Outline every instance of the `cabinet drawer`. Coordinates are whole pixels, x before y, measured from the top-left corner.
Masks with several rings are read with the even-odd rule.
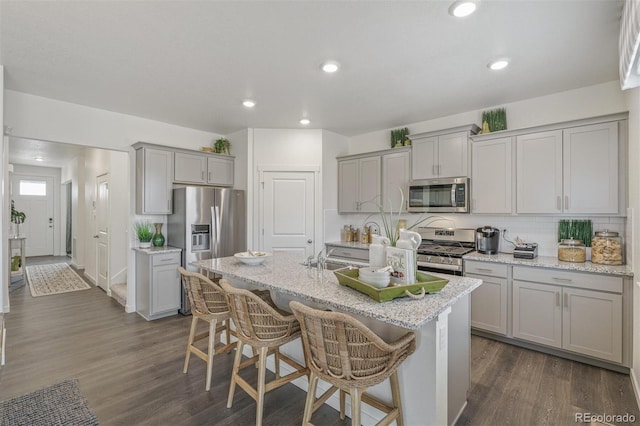
[[[623,287],[623,277],[564,271],[552,269],[533,268],[514,266],[513,271],[513,279],[515,280],[539,282],[570,287],[582,288],[600,291],[604,291],[616,293],[622,293]]]
[[[180,253],[167,253],[165,254],[158,254],[152,255],[152,265],[155,266],[173,264],[180,265]]]
[[[369,260],[369,251],[365,249],[346,248],[344,247],[326,245],[328,257],[339,258],[343,259],[363,261],[368,262]]]
[[[486,262],[464,261],[464,268],[465,274],[475,274],[484,275],[503,278],[507,278],[507,265],[503,264],[497,264]]]

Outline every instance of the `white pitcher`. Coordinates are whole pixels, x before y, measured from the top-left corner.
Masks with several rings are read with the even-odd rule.
[[[372,243],[369,247],[369,266],[372,267],[378,268],[386,266],[386,247],[390,245],[390,241],[389,238],[378,235],[372,235]]]
[[[404,229],[400,229],[400,237],[396,243],[396,247],[406,249],[415,250],[419,247],[422,240],[421,236],[418,232],[411,231]]]

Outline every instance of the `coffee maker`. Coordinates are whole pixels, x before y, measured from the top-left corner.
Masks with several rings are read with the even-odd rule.
[[[500,229],[489,226],[484,226],[476,229],[476,249],[479,253],[486,254],[497,254],[499,245]]]

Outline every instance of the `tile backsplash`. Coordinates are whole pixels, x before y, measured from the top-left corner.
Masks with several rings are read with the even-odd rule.
[[[628,262],[632,259],[629,255],[630,245],[626,238],[633,233],[625,217],[596,216],[592,217],[584,216],[510,216],[459,214],[450,214],[448,215],[429,215],[433,222],[426,226],[434,226],[464,228],[476,228],[484,226],[492,226],[502,230],[506,228],[506,239],[501,237],[499,251],[509,253],[513,251],[513,245],[505,240],[515,241],[517,237],[526,242],[533,242],[538,243],[538,256],[557,256],[557,242],[558,224],[561,219],[591,219],[593,226],[593,231],[608,230],[618,232],[623,238],[627,254],[626,258]],[[340,241],[340,229],[347,223],[361,228],[365,224],[365,220],[380,223],[380,215],[371,216],[360,214],[338,214],[336,210],[324,210],[324,233],[325,241]],[[416,214],[405,214],[401,216],[411,225],[424,216]],[[432,221],[427,219],[426,223]]]

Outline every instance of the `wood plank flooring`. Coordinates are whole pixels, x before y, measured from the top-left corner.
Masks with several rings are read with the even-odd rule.
[[[92,410],[103,425],[162,425],[167,424],[210,425],[249,425],[255,422],[255,402],[241,390],[237,390],[232,409],[225,408],[233,355],[216,355],[211,392],[205,392],[205,363],[193,356],[188,374],[181,373],[191,317],[177,316],[148,322],[135,313],[127,314],[122,307],[99,288],[36,298],[32,298],[26,285],[10,286],[11,312],[4,317],[7,327],[6,366],[0,370],[0,401],[12,398],[69,378],[77,378]],[[472,385],[467,407],[459,420],[458,425],[574,425],[574,413],[581,412],[616,414],[632,413],[640,420],[629,377],[625,375],[478,337],[472,336]],[[265,399],[264,425],[297,425],[301,423],[306,393],[290,384],[268,394]],[[337,411],[325,405],[313,417],[315,425],[350,424],[349,418],[341,422]],[[255,384],[255,372],[245,369],[246,379]]]

